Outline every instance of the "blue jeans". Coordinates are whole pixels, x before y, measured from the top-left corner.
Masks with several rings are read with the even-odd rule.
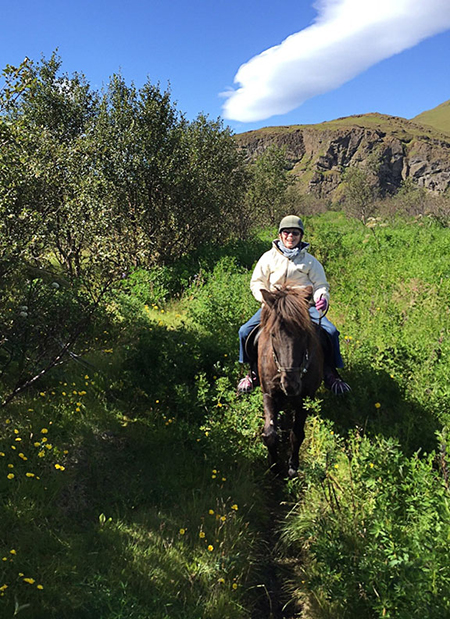
[[[261,307],[245,324],[240,327],[239,332],[239,362],[244,363],[249,363],[250,361],[246,355],[245,346],[246,339],[253,329],[260,324],[261,318]],[[340,368],[344,367],[344,363],[340,351],[339,336],[339,332],[335,326],[325,316],[320,320],[320,325],[329,335],[332,342],[334,363],[336,368]],[[311,318],[314,323],[319,324],[319,312],[315,307],[311,307],[309,311]]]

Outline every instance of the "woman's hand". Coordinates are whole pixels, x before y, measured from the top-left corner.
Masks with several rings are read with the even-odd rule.
[[[318,310],[325,313],[328,307],[328,302],[325,297],[321,297],[316,303],[315,305],[317,309]]]

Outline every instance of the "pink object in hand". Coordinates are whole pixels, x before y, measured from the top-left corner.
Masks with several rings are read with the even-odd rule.
[[[318,310],[324,312],[327,310],[328,304],[327,300],[323,297],[317,301],[315,305]]]

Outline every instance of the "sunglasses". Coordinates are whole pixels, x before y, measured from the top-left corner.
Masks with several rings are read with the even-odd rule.
[[[282,230],[281,233],[282,234],[285,236],[287,236],[291,234],[293,236],[300,236],[301,232],[300,230]]]

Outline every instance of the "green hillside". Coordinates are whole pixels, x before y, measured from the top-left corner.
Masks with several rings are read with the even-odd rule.
[[[415,122],[430,126],[444,133],[450,134],[450,100],[445,102],[430,110],[423,112],[412,119]]]

